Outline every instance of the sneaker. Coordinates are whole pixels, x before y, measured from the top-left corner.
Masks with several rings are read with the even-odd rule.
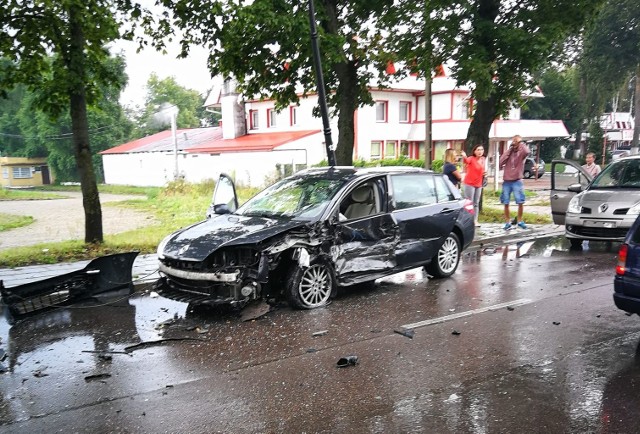
[[[521,221],[516,225],[522,229],[526,229],[528,228],[524,221]]]
[[[503,228],[506,232],[507,231],[511,229],[511,224],[512,223],[509,222],[505,223],[505,224]]]

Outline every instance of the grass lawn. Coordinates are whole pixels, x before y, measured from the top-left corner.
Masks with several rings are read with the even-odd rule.
[[[3,231],[28,225],[33,222],[33,218],[30,216],[25,216],[0,213],[0,231]]]
[[[10,189],[0,188],[0,201],[15,200],[31,200],[54,199],[58,199],[66,197],[62,194],[58,194],[44,191],[34,190],[26,190]]]
[[[108,254],[136,250],[145,253],[154,253],[160,241],[167,235],[180,228],[202,220],[211,199],[214,187],[213,182],[198,184],[190,184],[183,182],[175,182],[164,188],[149,188],[114,186],[99,186],[100,193],[139,194],[140,198],[108,205],[127,207],[146,213],[155,217],[157,224],[131,231],[113,235],[105,235],[103,245],[88,245],[81,241],[72,241],[16,248],[0,252],[0,267],[13,267],[41,263],[54,263],[89,259]],[[503,222],[502,207],[499,203],[499,193],[487,189],[484,201],[484,207],[478,219],[482,222]],[[533,224],[550,223],[549,213],[543,214],[528,213],[525,205],[525,222]],[[253,188],[237,188],[239,202],[243,203],[260,190]],[[44,190],[29,192],[56,196],[54,186],[47,186]],[[80,186],[64,186],[62,191],[80,191]],[[528,201],[533,203],[538,194],[534,192],[527,192]]]
[[[158,224],[113,235],[104,235],[104,244],[94,245],[86,244],[82,241],[70,241],[14,248],[0,252],[0,267],[14,267],[35,264],[64,262],[90,259],[108,254],[137,250],[143,253],[154,253],[160,241],[167,235],[180,228],[202,220],[210,203],[214,186],[213,182],[198,184],[190,184],[183,182],[175,182],[164,188],[150,188],[111,186],[99,186],[99,192],[104,193],[127,194],[140,194],[141,198],[106,205],[128,207],[154,216]],[[238,188],[238,201],[242,203],[258,192],[256,188]],[[63,186],[64,191],[80,191],[79,186]],[[54,186],[47,186],[46,191],[53,191]]]

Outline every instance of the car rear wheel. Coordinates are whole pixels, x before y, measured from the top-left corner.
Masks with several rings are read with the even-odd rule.
[[[456,270],[458,266],[461,252],[459,239],[455,233],[450,233],[447,238],[429,264],[425,266],[425,270],[431,275],[437,278],[442,278],[451,276]]]
[[[327,304],[333,293],[335,284],[333,272],[330,266],[323,261],[319,260],[303,268],[295,265],[289,272],[287,280],[287,296],[290,306],[301,309],[311,309],[323,306]]]
[[[529,170],[525,170],[523,174],[524,178],[528,179],[532,176],[530,171]]]

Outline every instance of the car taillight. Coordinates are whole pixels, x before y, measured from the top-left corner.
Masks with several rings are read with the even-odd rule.
[[[623,244],[620,248],[618,254],[618,263],[616,267],[616,274],[619,275],[624,275],[625,271],[625,267],[627,256],[628,250],[628,246],[627,244]]]
[[[464,200],[463,207],[464,209],[471,214],[475,214],[473,203],[471,200],[467,199]]]

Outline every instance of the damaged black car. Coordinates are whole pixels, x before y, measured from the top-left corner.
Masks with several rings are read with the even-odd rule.
[[[443,175],[417,168],[403,167],[384,167],[361,169],[349,167],[307,169],[280,181],[264,190],[239,207],[233,182],[228,175],[221,175],[205,220],[182,229],[166,237],[158,247],[160,277],[155,288],[165,297],[198,304],[243,306],[250,301],[261,298],[269,301],[286,299],[292,307],[310,309],[326,305],[339,288],[367,282],[408,269],[422,267],[433,277],[448,277],[456,271],[462,251],[472,242],[474,235],[473,207]]]

